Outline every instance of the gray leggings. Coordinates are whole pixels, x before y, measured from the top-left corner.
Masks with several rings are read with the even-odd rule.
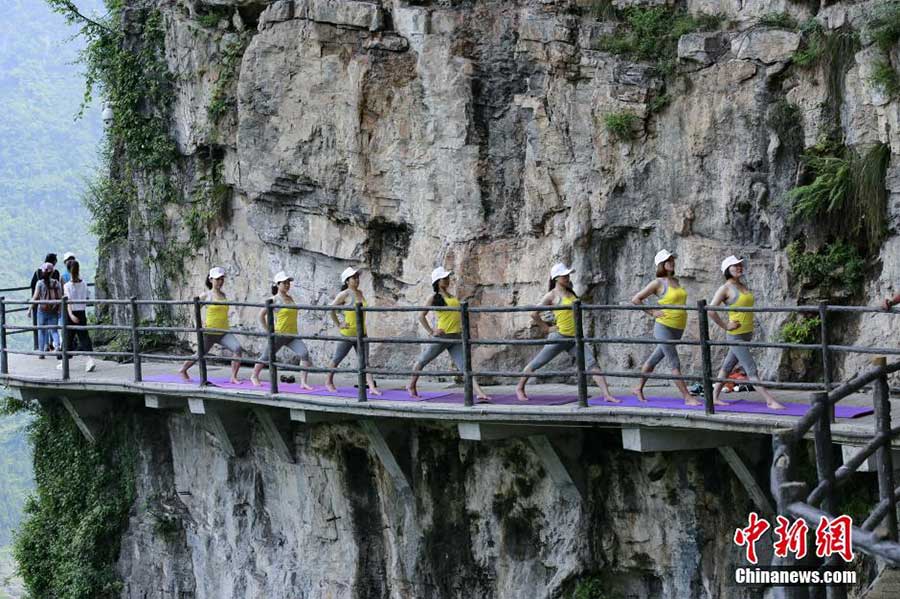
[[[432,343],[425,345],[415,365],[415,370],[422,369],[446,350],[449,354],[453,362],[460,371],[465,371],[463,350],[463,346],[460,341],[455,343]],[[440,337],[446,339],[461,339],[461,334],[450,334]]]
[[[572,357],[577,359],[576,344],[575,340],[569,337],[564,336],[558,332],[554,332],[549,335],[548,340],[549,341],[531,361],[526,368],[532,371],[536,371],[551,361],[554,357],[563,352],[569,353]],[[585,369],[588,371],[596,368],[596,363],[592,351],[586,347],[585,356]]]
[[[357,347],[356,340],[342,340],[337,343],[332,359],[332,362],[336,368],[349,353],[351,349],[356,351]],[[364,342],[364,348],[366,363],[370,364],[369,355],[369,342]]]
[[[749,378],[759,380],[756,364],[750,352],[750,348],[743,346],[731,346],[727,355],[722,364],[721,370],[725,372],[727,376],[732,370],[736,364],[740,363]],[[729,333],[725,335],[729,342],[736,341],[741,341],[748,342],[752,340],[753,335],[752,331],[744,334],[734,335]]]
[[[233,333],[217,334],[207,334],[204,334],[204,353],[208,352],[217,344],[222,346],[231,351],[236,358],[242,356],[243,351],[240,343],[237,337]]]
[[[681,365],[677,350],[677,346],[669,344],[659,344],[645,362],[644,366],[653,369],[665,357],[672,369],[680,369]],[[681,339],[684,333],[684,329],[680,329],[672,328],[656,322],[654,326],[654,338],[658,340],[672,341]]]
[[[310,361],[310,356],[309,351],[302,339],[292,339],[288,337],[275,336],[274,343],[274,350],[276,354],[283,347],[287,347],[293,351],[301,361]],[[267,346],[258,360],[261,363],[268,362],[269,358],[269,350]]]

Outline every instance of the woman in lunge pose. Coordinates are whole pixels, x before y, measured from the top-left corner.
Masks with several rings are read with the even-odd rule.
[[[301,364],[306,367],[312,367],[309,351],[303,340],[279,335],[298,335],[298,326],[299,310],[293,307],[296,303],[289,292],[293,279],[283,271],[279,271],[273,279],[272,295],[271,299],[275,305],[275,331],[274,350],[276,354],[280,348],[287,346],[299,357]],[[254,368],[251,378],[252,384],[257,386],[261,384],[259,375],[269,360],[269,349],[267,345]],[[267,311],[264,307],[259,313],[258,319],[264,330],[268,331]],[[301,371],[301,388],[308,390],[314,389],[308,383],[308,371]]]
[[[555,309],[556,327],[549,326],[541,317],[540,311],[533,312],[532,319],[548,334],[548,342],[526,367],[518,384],[516,392],[517,398],[522,401],[528,401],[525,389],[530,374],[538,370],[560,353],[566,352],[576,359],[575,322],[573,311],[570,307],[578,297],[574,292],[569,276],[574,270],[560,263],[553,266],[550,273],[549,290],[540,302],[540,306],[562,306],[566,309]],[[601,390],[604,400],[611,403],[621,402],[612,395],[604,377],[600,375],[592,351],[585,351],[585,371],[590,374]]]
[[[213,302],[227,302],[227,296],[222,290],[224,284],[226,272],[222,267],[213,267],[209,272],[205,282],[207,290],[201,297],[202,301]],[[217,344],[231,351],[235,358],[241,358],[243,354],[243,349],[236,335],[232,333],[216,332],[204,332],[204,355]],[[229,316],[229,305],[206,305],[204,329],[211,329],[226,330],[230,329]],[[240,360],[234,360],[231,364],[231,373],[230,382],[236,384],[240,382],[238,375],[241,364]],[[188,371],[195,361],[191,359],[184,362],[178,374],[186,381],[191,380]]]
[[[675,275],[675,261],[677,256],[664,249],[659,251],[655,256],[656,278],[631,299],[633,304],[641,306],[650,295],[658,296],[658,306],[677,305],[685,305],[687,301],[687,292],[680,284]],[[681,339],[684,333],[687,321],[687,314],[686,310],[670,309],[649,309],[646,313],[655,318],[654,337],[661,341],[672,341]],[[674,376],[682,376],[681,367],[676,345],[660,343],[644,363],[641,370],[642,374],[651,373],[665,356]],[[695,406],[701,405],[700,401],[691,396],[684,381],[678,378],[674,383],[686,405]],[[643,376],[634,390],[635,394],[640,401],[646,401],[643,391],[647,379]]]
[[[419,322],[431,336],[443,340],[461,340],[461,312],[436,310],[437,326],[433,328],[427,319],[428,309],[420,314]],[[417,373],[446,350],[459,371],[465,371],[462,341],[448,342],[441,341],[425,345],[413,368]],[[434,293],[426,302],[427,307],[460,307],[460,301],[450,293],[450,279],[452,272],[441,267],[432,270],[431,280]],[[406,388],[412,398],[419,398],[417,388],[418,374],[414,374]],[[473,378],[473,388],[479,402],[488,402],[490,398]]]
[[[717,306],[724,304],[733,307],[754,307],[754,296],[743,280],[744,261],[732,255],[723,260],[721,269],[726,281],[717,291],[710,305]],[[748,342],[752,340],[754,327],[754,316],[753,312],[729,311],[727,321],[722,318],[719,312],[710,311],[710,318],[726,331],[726,336],[729,342]],[[724,379],[737,363],[741,365],[750,379],[759,380],[756,364],[747,346],[732,345],[721,367],[717,378]],[[770,391],[759,384],[755,384],[756,388],[765,399],[768,407],[774,409],[784,409],[783,405],[778,402]],[[718,399],[724,384],[720,382],[715,384],[713,396],[716,404],[724,404]]]
[[[345,306],[349,304],[350,308],[343,311],[343,324],[339,319],[336,311],[330,312],[330,316],[339,330],[340,334],[347,338],[338,342],[330,366],[336,369],[352,348],[357,351],[357,342],[358,326],[356,313],[353,308],[356,304],[360,304],[364,307],[368,306],[363,292],[359,289],[360,279],[360,270],[349,267],[341,273],[342,288],[330,305],[335,306]],[[373,375],[367,373],[367,385],[370,393],[376,396],[382,394],[376,387]],[[326,387],[331,391],[336,391],[333,372],[329,372],[326,379]],[[364,341],[364,350],[367,364],[369,364],[369,343]],[[367,334],[365,325],[362,334]]]

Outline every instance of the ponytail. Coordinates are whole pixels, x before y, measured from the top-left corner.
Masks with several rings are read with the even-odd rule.
[[[433,288],[434,294],[432,304],[434,306],[446,306],[446,302],[443,296],[440,292],[439,285],[439,281],[435,281],[433,284]]]
[[[573,287],[566,287],[560,283],[560,287],[564,288],[576,298],[574,299],[579,299],[579,297],[574,291]],[[553,291],[556,281],[553,277],[549,281],[548,292]]]
[[[213,287],[213,285],[211,280],[208,275],[205,281],[205,284],[206,288],[211,290]]]
[[[340,291],[343,291],[348,289],[348,285],[346,281],[341,285]]]
[[[277,284],[273,284],[271,288],[271,295],[273,296],[278,294],[278,286]]]

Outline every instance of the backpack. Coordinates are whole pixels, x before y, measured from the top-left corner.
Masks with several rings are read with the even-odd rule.
[[[44,300],[57,300],[61,299],[61,290],[58,282],[51,278],[48,286],[45,282],[44,286],[46,289],[46,295],[42,294],[41,299]],[[41,311],[48,312],[53,312],[58,311],[60,306],[57,304],[40,304]]]

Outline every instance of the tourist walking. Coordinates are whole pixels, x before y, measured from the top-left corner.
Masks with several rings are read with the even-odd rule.
[[[28,310],[28,318],[32,317],[32,310],[36,310],[38,327],[51,327],[38,329],[38,347],[40,352],[47,352],[50,348],[49,344],[53,342],[53,348],[61,348],[58,329],[60,312],[60,303],[51,304],[31,304]],[[52,263],[46,262],[38,269],[39,277],[35,285],[35,290],[32,297],[32,302],[45,301],[56,301],[62,299],[62,289],[58,280],[52,276],[55,271]],[[39,356],[42,360],[44,355]]]
[[[658,252],[654,259],[656,267],[656,277],[631,299],[634,305],[642,305],[649,296],[654,295],[658,296],[657,305],[662,306],[676,305],[682,306],[687,304],[687,293],[675,276],[675,263],[677,256],[664,249]],[[645,312],[655,318],[654,331],[654,338],[660,341],[673,341],[682,339],[687,323],[687,311],[677,309],[659,309],[651,308]],[[666,359],[673,375],[682,376],[680,360],[676,345],[662,343],[657,346],[644,363],[641,370],[642,374],[652,373],[662,359]],[[699,400],[690,395],[684,380],[678,379],[673,382],[680,393],[686,405],[695,406],[702,405]],[[641,377],[638,384],[633,390],[639,401],[646,401],[643,391],[647,378]]]
[[[341,274],[342,287],[332,302],[331,306],[343,306],[350,305],[351,309],[343,310],[343,323],[338,317],[336,310],[329,313],[332,320],[339,330],[340,335],[346,338],[338,342],[330,364],[330,368],[337,368],[351,350],[357,351],[358,324],[355,310],[351,307],[360,304],[364,307],[368,306],[365,296],[359,287],[360,283],[360,270],[348,266]],[[376,386],[373,375],[367,373],[366,377],[369,393],[376,396],[382,395]],[[336,391],[333,372],[328,372],[326,380],[326,388],[331,391]],[[369,364],[369,343],[364,341],[364,348],[366,364]],[[367,334],[364,321],[363,335]]]
[[[67,320],[67,325],[86,326],[87,322],[86,310],[87,306],[86,302],[89,298],[87,284],[80,278],[80,264],[74,258],[66,263],[70,280],[64,284],[64,294],[68,299],[67,312],[64,316]],[[76,346],[76,338],[78,351],[85,352],[93,352],[93,346],[88,330],[67,330],[67,339],[63,340],[69,351],[74,351]],[[85,371],[92,372],[96,366],[92,356],[87,356]]]
[[[309,351],[303,340],[289,337],[298,334],[298,326],[299,310],[293,307],[296,303],[289,292],[293,278],[288,276],[284,271],[280,271],[273,279],[272,295],[271,299],[275,305],[275,329],[274,350],[276,354],[280,348],[287,347],[297,355],[302,365],[308,368],[312,366]],[[267,345],[254,368],[251,378],[252,384],[257,386],[261,384],[259,375],[268,362],[269,358],[269,349]],[[259,320],[264,330],[268,331],[267,311],[264,307],[259,313]],[[308,390],[314,389],[308,383],[308,372],[301,371],[301,388]]]
[[[549,334],[547,343],[525,368],[516,390],[517,398],[522,401],[528,401],[525,389],[530,374],[540,369],[560,353],[566,352],[576,359],[575,322],[573,311],[570,307],[578,298],[573,289],[569,276],[575,271],[564,264],[558,263],[553,266],[550,273],[549,290],[540,302],[540,306],[561,306],[565,309],[555,309],[556,325],[552,326],[543,321],[540,310],[532,313],[533,321],[539,325],[545,334]],[[611,403],[617,403],[621,401],[612,395],[605,379],[599,372],[592,352],[589,350],[585,352],[585,371],[590,374],[602,393],[604,400]]]
[[[744,271],[744,260],[731,255],[724,259],[720,267],[726,282],[716,292],[710,305],[712,307],[724,304],[731,307],[749,308],[754,306],[754,295],[743,279]],[[748,377],[754,381],[754,386],[766,400],[767,406],[773,409],[781,409],[785,407],[778,402],[770,391],[756,382],[759,377],[756,363],[748,347],[732,344],[716,378],[725,379],[738,362],[742,366]],[[709,311],[710,318],[725,331],[728,342],[748,342],[752,340],[754,328],[754,312],[730,311],[726,322],[717,311]],[[713,403],[725,404],[718,399],[724,383],[719,382],[714,385]]]
[[[236,335],[226,331],[230,330],[229,313],[229,305],[206,305],[204,329],[212,329],[216,331],[204,331],[204,354],[210,351],[214,346],[219,345],[231,351],[233,357],[238,358],[243,357],[243,349]],[[226,273],[224,269],[220,267],[211,268],[205,281],[206,291],[199,297],[206,302],[227,302],[227,296],[223,290]],[[236,384],[240,382],[238,375],[241,364],[239,359],[231,361],[231,371],[230,382]],[[190,381],[189,370],[196,360],[190,359],[184,362],[178,374],[185,380]]]
[[[412,376],[407,387],[410,396],[418,399],[417,383],[420,375],[418,373],[444,351],[448,352],[453,362],[461,372],[465,370],[463,346],[461,340],[462,329],[460,312],[453,310],[434,310],[436,317],[436,326],[432,326],[427,317],[430,310],[427,309],[420,313],[419,322],[429,335],[439,340],[424,346],[413,368],[416,374]],[[450,292],[452,271],[439,267],[432,270],[431,279],[433,294],[426,302],[426,307],[444,307],[459,308],[461,301]],[[489,402],[490,398],[473,377],[473,388],[479,402]]]

